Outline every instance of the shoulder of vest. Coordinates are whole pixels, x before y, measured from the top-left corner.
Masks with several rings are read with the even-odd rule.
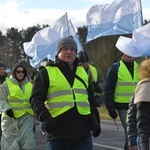
[[[83,67],[81,65],[77,65],[77,67]]]
[[[27,81],[26,84],[34,85],[30,82],[30,81]]]
[[[89,65],[89,69],[90,68],[93,70],[97,71],[96,67],[91,65]]]
[[[96,68],[92,65],[88,65],[92,68]]]
[[[121,60],[115,63],[116,69],[117,71],[120,65]]]
[[[53,66],[51,67],[55,66],[53,67],[57,66],[57,62],[55,61],[51,61],[53,62],[48,62],[46,66],[46,67],[49,66]]]
[[[57,64],[53,63],[55,64],[50,64],[45,67],[58,67]]]
[[[135,63],[138,67],[139,63],[135,61],[134,61],[134,65]]]

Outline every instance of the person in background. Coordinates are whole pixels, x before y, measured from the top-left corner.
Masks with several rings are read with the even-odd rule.
[[[111,118],[115,120],[119,114],[119,117],[125,132],[125,143],[124,150],[128,150],[127,137],[126,133],[127,125],[126,121],[127,115],[127,111],[129,106],[130,98],[134,95],[134,91],[137,84],[140,79],[138,73],[138,65],[134,60],[134,58],[122,53],[120,61],[114,64],[108,69],[106,77],[106,82],[104,92],[104,97],[105,105]]]
[[[99,136],[100,130],[94,111],[97,108],[92,105],[90,98],[89,93],[93,89],[89,87],[88,76],[83,67],[79,66],[79,61],[77,57],[77,45],[73,38],[69,37],[64,37],[58,42],[57,49],[56,61],[38,72],[35,80],[33,84],[33,88],[32,95],[30,99],[31,105],[34,112],[39,121],[43,122],[43,124],[47,133],[47,150],[82,150],[93,150],[92,136]],[[45,101],[48,103],[45,106]]]
[[[94,102],[93,102],[96,107],[100,107],[100,104],[103,99],[103,95],[104,81],[103,77],[101,76],[100,75],[97,70],[94,66],[90,65],[89,60],[89,58],[86,52],[82,51],[78,54],[78,56],[80,64],[85,70],[88,75],[89,81],[89,83],[92,88],[94,92],[93,93],[94,95],[93,96]],[[98,117],[99,115],[99,119],[100,117],[100,115],[98,110],[97,108],[95,112]],[[100,120],[100,118],[99,121],[98,121],[100,125]]]
[[[103,94],[104,89],[105,81],[103,77],[100,73],[98,73],[97,69],[92,65],[89,63],[89,58],[86,52],[85,51],[81,51],[78,56],[81,66],[85,69],[90,79],[92,86],[93,86],[94,94],[95,103],[97,107],[100,107],[100,102],[103,101],[104,93]]]
[[[7,78],[7,74],[5,73],[6,67],[5,63],[2,61],[0,61],[0,84],[4,84],[3,83],[6,79]]]
[[[1,150],[6,150],[11,149],[18,150],[22,149],[29,150],[35,150],[36,148],[33,129],[34,123],[33,111],[30,106],[29,99],[31,95],[32,87],[32,83],[28,81],[27,75],[27,71],[23,65],[19,63],[16,63],[12,68],[12,76],[5,81],[1,86],[0,101],[0,107],[2,111],[2,125],[1,123],[2,131],[1,146]]]
[[[44,66],[40,66],[35,70],[33,71],[30,77],[29,77],[31,82],[33,83],[36,77],[37,72],[42,69],[44,68]]]
[[[137,111],[136,115],[137,125],[137,130],[139,138],[140,150],[149,150],[150,148],[150,59],[149,59],[142,61],[141,64],[140,63],[138,71],[141,78],[141,80],[138,84],[135,90],[134,104],[136,105],[136,109]]]
[[[5,73],[6,67],[5,63],[2,61],[0,61],[0,87],[6,79],[7,78],[7,74]],[[1,126],[1,118],[2,112],[0,108],[0,140],[2,135]]]
[[[11,68],[6,68],[5,73],[6,71],[7,77],[9,77],[11,76]]]

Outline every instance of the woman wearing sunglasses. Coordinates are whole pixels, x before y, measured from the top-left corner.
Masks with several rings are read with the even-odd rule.
[[[36,149],[33,129],[34,123],[33,111],[32,110],[29,101],[29,97],[30,99],[32,89],[32,85],[28,80],[27,75],[27,71],[24,67],[24,66],[18,63],[12,67],[12,74],[9,79],[6,80],[2,85],[0,89],[0,105],[3,113],[2,116],[2,133],[1,146],[1,150],[12,149],[18,150],[22,149],[27,150],[34,150]]]

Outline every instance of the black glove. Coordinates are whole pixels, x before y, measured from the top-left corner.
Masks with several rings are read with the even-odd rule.
[[[52,134],[56,132],[57,131],[59,127],[59,123],[54,119],[52,118],[48,118],[50,119],[46,122],[43,122],[43,125],[45,129],[48,134]]]
[[[94,109],[91,116],[91,122],[92,132],[91,132],[93,137],[95,137],[99,136],[101,132],[100,119],[99,113],[97,108],[96,107],[92,108]]]
[[[109,110],[109,114],[111,118],[115,119],[119,116],[118,115],[115,109],[111,109],[113,110]]]
[[[95,107],[100,107],[101,100],[99,95],[94,95],[94,103]]]
[[[99,129],[95,130],[97,131],[92,131],[92,136],[94,137],[98,137],[99,136],[101,132],[101,127],[99,123]]]
[[[12,110],[13,109],[10,109],[6,111],[6,114],[11,118],[12,118],[16,119]]]

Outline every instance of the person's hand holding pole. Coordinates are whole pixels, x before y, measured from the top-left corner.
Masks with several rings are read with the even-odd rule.
[[[14,124],[17,131],[19,132],[19,129],[17,124],[16,123],[14,114],[12,110],[13,109],[10,109],[6,111],[6,113],[11,119],[12,117],[12,120]],[[0,87],[0,91],[5,101],[7,102],[7,101],[6,97],[5,97],[3,92],[1,88]]]

